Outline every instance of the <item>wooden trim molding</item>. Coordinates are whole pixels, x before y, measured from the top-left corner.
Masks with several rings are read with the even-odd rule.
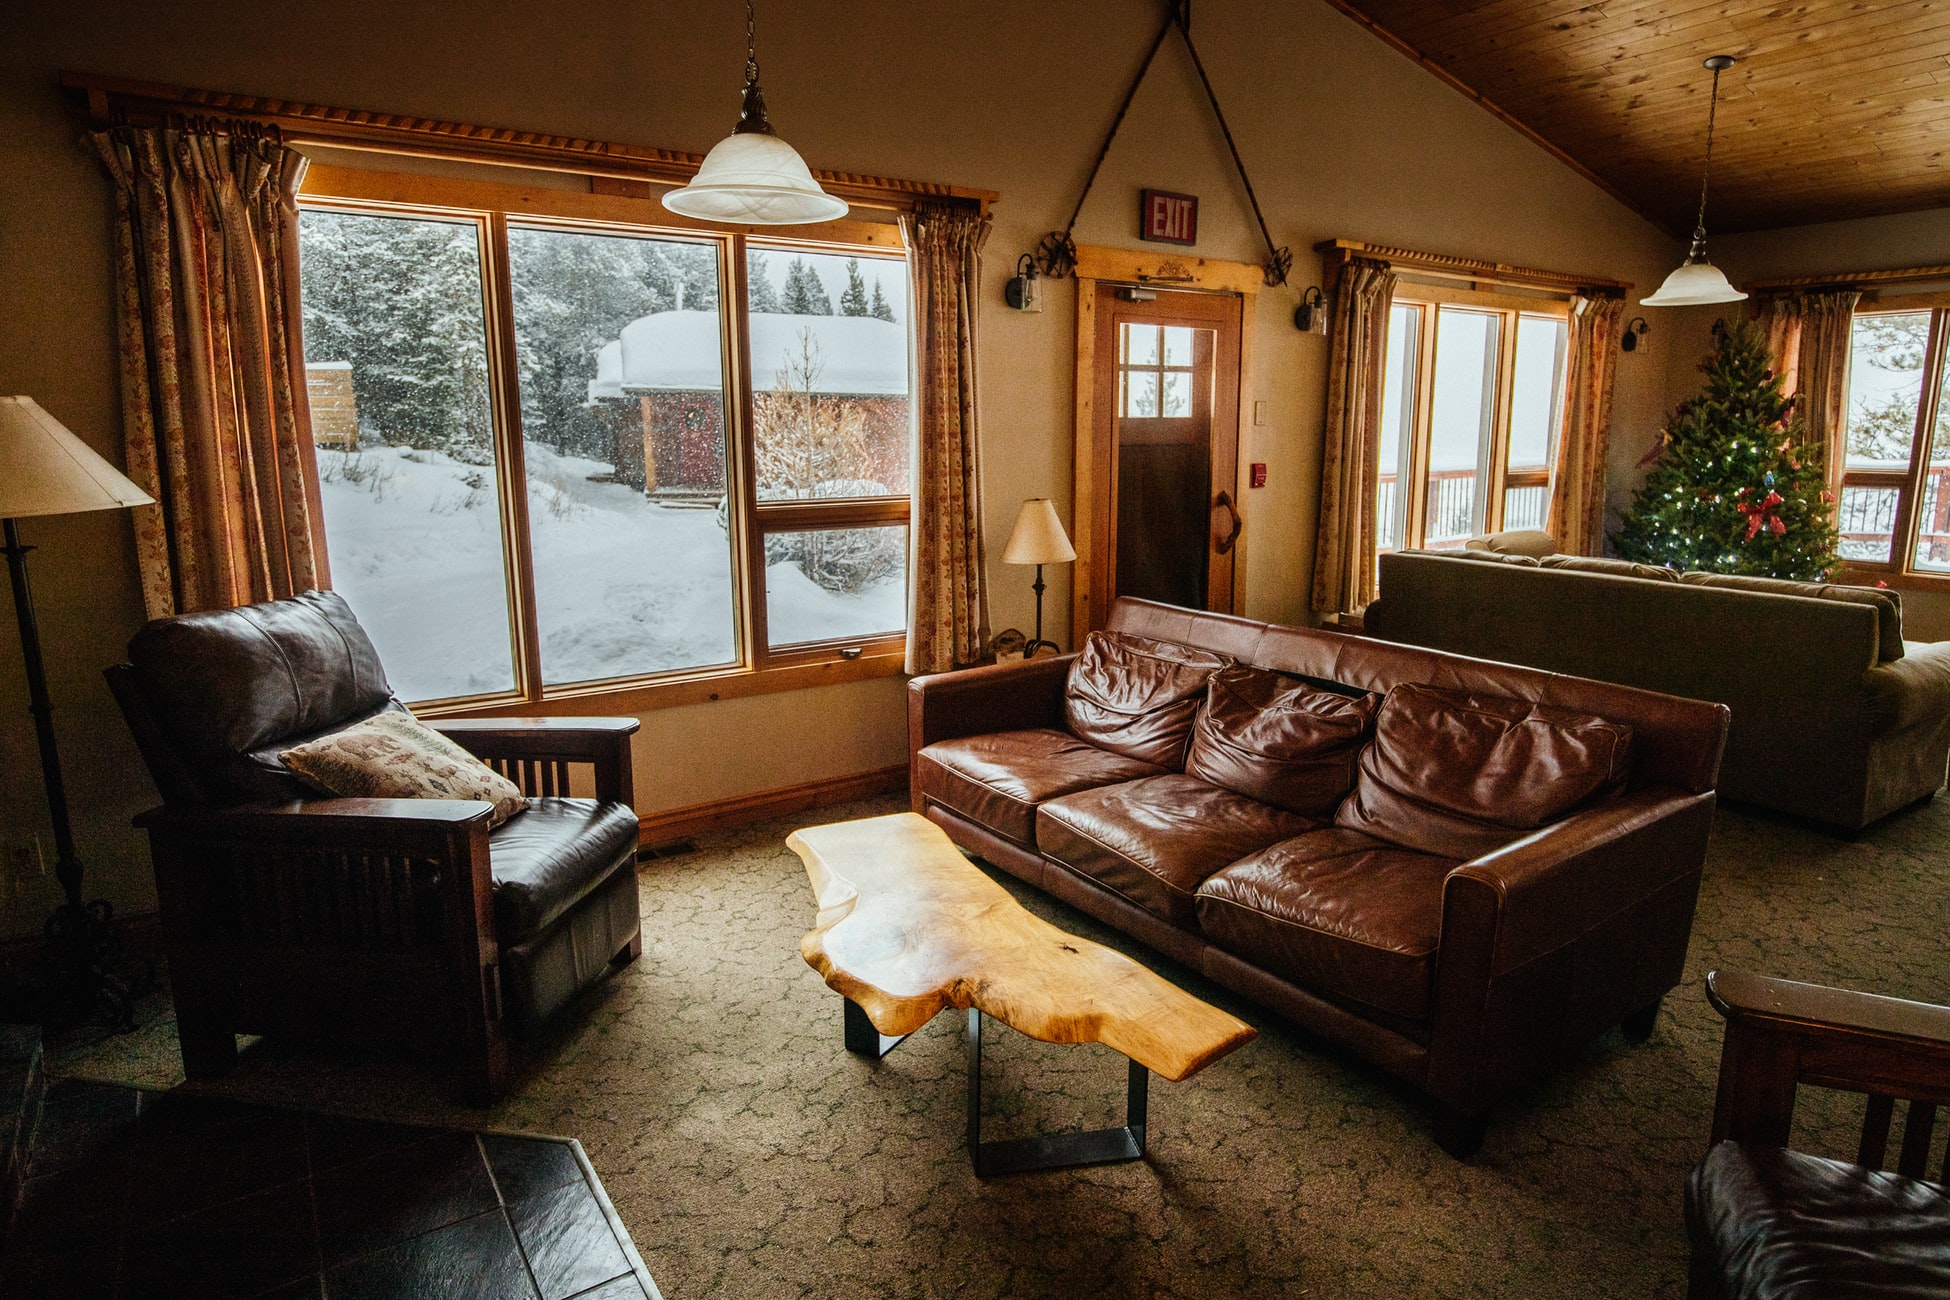
[[[1342,264],[1353,257],[1363,257],[1386,262],[1397,270],[1427,276],[1476,283],[1491,283],[1514,288],[1528,288],[1568,294],[1583,290],[1622,295],[1633,287],[1632,282],[1597,276],[1582,276],[1444,254],[1427,253],[1398,246],[1335,238],[1313,246],[1323,257],[1323,283],[1330,285]]]
[[[1757,294],[1782,294],[1823,288],[1856,288],[1865,289],[1919,284],[1950,283],[1950,265],[1930,266],[1780,278],[1752,282],[1747,285],[1749,292]]]
[[[1251,296],[1265,288],[1265,270],[1262,266],[1163,252],[1084,245],[1078,247],[1074,276],[1079,280],[1105,281],[1155,286],[1159,288],[1233,293]]]
[[[172,117],[215,116],[274,126],[294,145],[315,144],[388,153],[411,154],[680,186],[694,176],[704,156],[683,151],[599,141],[507,128],[482,126],[155,83],[69,71],[61,73],[61,85],[84,95],[91,120],[100,127],[121,121],[150,125]],[[906,210],[927,203],[970,205],[986,211],[996,192],[944,184],[814,168],[813,174],[830,193],[861,206]]]
[[[708,830],[740,826],[796,812],[904,790],[909,782],[909,766],[903,764],[856,774],[826,778],[789,787],[654,813],[640,817],[640,843],[648,848],[663,845]]]

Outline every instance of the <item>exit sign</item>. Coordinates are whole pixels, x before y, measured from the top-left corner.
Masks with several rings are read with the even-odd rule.
[[[1197,196],[1146,189],[1141,191],[1141,210],[1140,237],[1148,241],[1190,245],[1197,243]]]

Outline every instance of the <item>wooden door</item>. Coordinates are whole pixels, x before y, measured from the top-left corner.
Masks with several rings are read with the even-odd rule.
[[[1240,400],[1242,297],[1232,294],[1158,290],[1145,300],[1133,300],[1106,284],[1096,293],[1090,366],[1089,437],[1079,448],[1092,462],[1080,475],[1079,525],[1089,529],[1090,572],[1079,577],[1088,588],[1081,631],[1100,625],[1116,595],[1129,595],[1199,609],[1233,612],[1243,520],[1237,480]]]

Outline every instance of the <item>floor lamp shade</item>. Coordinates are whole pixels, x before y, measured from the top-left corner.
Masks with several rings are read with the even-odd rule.
[[[154,500],[45,411],[30,396],[0,396],[0,519],[76,513],[152,504]]]
[[[1049,498],[1025,499],[1002,557],[1004,563],[1024,565],[1073,562],[1077,555]]]

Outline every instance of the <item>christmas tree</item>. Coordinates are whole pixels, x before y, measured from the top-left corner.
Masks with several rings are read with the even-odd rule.
[[[1764,339],[1755,325],[1715,325],[1716,348],[1699,367],[1708,378],[1704,392],[1679,404],[1664,432],[1655,464],[1612,543],[1624,559],[1685,569],[1804,580],[1823,579],[1839,560],[1832,494],[1827,490],[1822,448],[1804,442],[1802,427],[1770,366]]]

